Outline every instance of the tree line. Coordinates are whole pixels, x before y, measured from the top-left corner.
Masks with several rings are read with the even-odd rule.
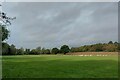
[[[117,52],[118,50],[118,45],[119,43],[118,42],[114,42],[114,44],[111,40],[109,43],[101,43],[89,45],[86,45],[78,47],[71,47],[71,48],[67,45],[65,45],[61,46],[60,50],[59,48],[55,48],[49,49],[38,47],[35,49],[26,49],[22,48],[18,49],[12,44],[13,45],[10,45],[4,42],[2,44],[2,55],[35,55],[50,54],[65,54],[71,52]]]
[[[118,52],[119,49],[118,48],[119,43],[118,42],[114,42],[114,43],[111,41],[107,42],[109,43],[99,43],[90,45],[86,45],[79,47],[73,47],[71,48],[71,52]]]
[[[2,43],[2,55],[33,55],[46,54],[59,54],[57,53],[61,54],[65,54],[69,52],[70,50],[69,46],[65,45],[61,46],[61,48],[60,49],[56,48],[51,49],[47,49],[39,47],[38,47],[35,49],[25,49],[21,47],[22,48],[18,49],[13,45],[14,44],[10,45],[6,43]]]

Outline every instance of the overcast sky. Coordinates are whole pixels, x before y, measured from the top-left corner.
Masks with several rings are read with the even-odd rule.
[[[97,2],[91,3],[93,2],[87,2],[83,3],[83,2],[76,3],[70,2],[72,3],[58,2],[32,2],[23,2],[14,3],[16,2],[13,2],[9,3],[4,3],[3,6],[3,11],[5,11],[8,15],[13,17],[16,16],[16,20],[12,21],[12,25],[7,28],[11,31],[9,39],[6,41],[10,44],[13,44],[18,48],[22,47],[27,48],[35,48],[39,46],[47,48],[59,47],[63,45],[64,44],[68,45],[71,47],[77,47],[83,45],[98,43],[102,43],[112,41],[118,41],[118,7],[117,2],[115,3],[111,2],[102,2],[104,3]]]

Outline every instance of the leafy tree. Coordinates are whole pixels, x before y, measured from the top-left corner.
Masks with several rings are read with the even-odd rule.
[[[45,48],[42,48],[41,53],[42,54],[46,53],[45,52]]]
[[[24,54],[30,54],[30,49],[26,49]]]
[[[98,51],[103,51],[103,45],[99,43],[100,44],[96,44],[95,47],[94,45],[95,51],[100,52]]]
[[[114,46],[115,44],[118,48],[119,47],[119,43],[118,42],[114,42]]]
[[[0,12],[0,39],[2,39],[2,41],[0,43],[2,43],[2,54],[5,55],[10,54],[8,55],[13,54],[15,53],[16,55],[16,53],[15,46],[11,45],[10,47],[7,43],[2,42],[7,39],[8,39],[9,35],[9,31],[6,27],[7,25],[11,25],[11,20],[15,19],[17,17],[12,18],[7,16],[6,13],[5,13],[1,11]],[[14,51],[15,49],[15,52],[14,53],[11,51]],[[0,6],[2,6],[1,4]]]
[[[118,44],[118,42],[114,42],[114,44]]]
[[[17,49],[17,54],[19,55],[23,55],[24,53],[24,48],[21,47],[20,49]]]
[[[51,53],[55,54],[59,53],[59,49],[57,48],[53,48],[51,52]]]
[[[89,46],[85,45],[85,47],[84,45],[82,51],[84,52],[89,50]]]
[[[10,48],[9,44],[3,42],[2,45],[2,55],[8,55],[9,53],[9,48]]]
[[[14,45],[12,44],[9,48],[9,54],[12,55],[16,55],[16,49]]]
[[[16,49],[17,55],[21,55],[21,50],[20,49]]]
[[[41,54],[41,47],[37,47],[36,49],[36,53],[39,54]]]
[[[112,52],[117,51],[117,46],[116,46],[113,44],[107,44],[103,46],[103,50],[107,52]]]
[[[47,50],[44,50],[44,54],[50,54],[50,50],[49,49],[45,49]]]
[[[2,34],[1,32],[2,36],[2,41],[6,39],[8,39],[9,33],[9,32],[6,27],[6,26],[11,25],[11,20],[17,19],[16,18],[16,17],[11,18],[13,17],[8,17],[6,13],[1,11],[0,12],[0,27],[2,30]],[[1,4],[0,6],[2,6]],[[0,31],[1,31],[1,30],[0,29]]]
[[[62,45],[60,49],[61,53],[67,54],[65,53],[68,53],[70,51],[69,46],[65,45],[63,45],[63,47]]]
[[[108,44],[113,44],[112,40],[111,42],[110,40]]]
[[[82,47],[72,47],[70,50],[70,52],[82,52],[82,50],[83,52]]]
[[[70,50],[70,52],[76,52],[75,49],[77,48],[72,47]]]
[[[24,48],[22,47],[19,49],[21,50],[21,54],[24,54]]]
[[[34,54],[34,55],[38,54],[37,50],[36,49],[32,49],[29,54]]]
[[[3,40],[8,39],[9,35],[9,32],[5,25],[0,25],[0,26],[2,30],[2,34],[1,32],[2,36],[2,41],[5,41]],[[0,29],[0,31],[1,31],[1,30]]]

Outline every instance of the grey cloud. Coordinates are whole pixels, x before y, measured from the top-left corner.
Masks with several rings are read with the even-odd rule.
[[[8,41],[11,45],[12,43],[16,45],[17,47],[34,48],[38,46],[49,48],[55,47],[59,47],[64,44],[67,44],[71,46],[78,46],[100,42],[107,42],[111,40],[116,41],[117,41],[118,37],[117,31],[118,25],[117,21],[118,13],[117,8],[118,10],[117,3],[109,3],[89,2],[85,2],[87,3],[82,2],[74,3],[64,2],[58,3],[60,2],[46,2],[48,3],[40,2],[23,2],[25,3],[19,2],[21,3],[3,3],[5,4],[4,9],[7,13],[17,17],[17,18],[10,27],[11,32],[11,36],[8,40]],[[9,6],[9,10],[8,8]]]

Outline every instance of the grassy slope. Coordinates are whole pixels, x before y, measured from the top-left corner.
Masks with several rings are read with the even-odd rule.
[[[3,59],[3,77],[6,78],[16,78],[20,77],[25,78],[29,77],[30,78],[69,78],[67,77],[72,78],[110,78],[117,77],[118,66],[117,61],[117,56],[97,57],[94,56],[90,57],[71,56],[61,56],[63,55],[55,56],[47,56],[41,55],[43,56],[37,55],[28,55],[26,56],[4,56]]]

